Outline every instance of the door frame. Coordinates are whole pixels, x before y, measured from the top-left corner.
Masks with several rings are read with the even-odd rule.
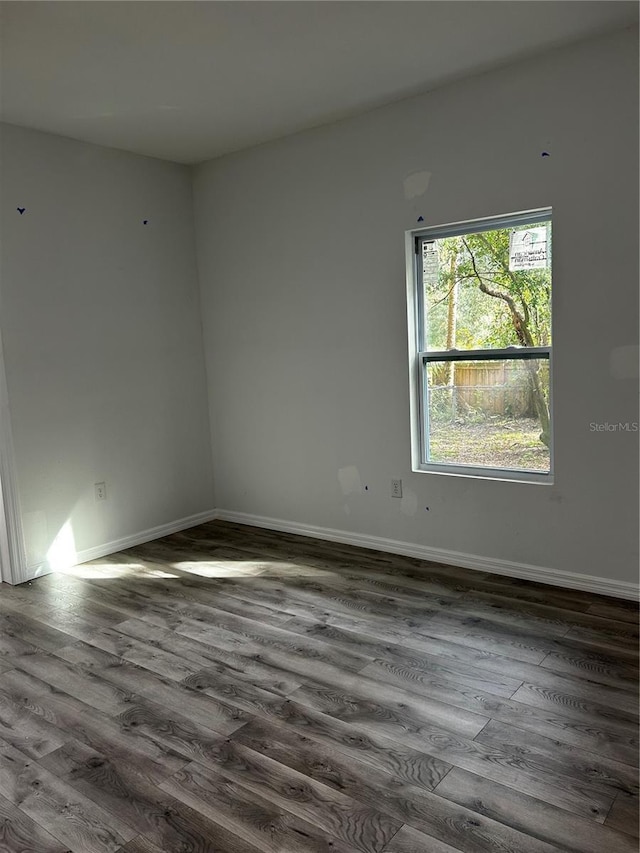
[[[12,431],[2,338],[0,330],[0,581],[11,584],[18,584],[28,580],[26,553],[22,525],[22,516],[19,499],[14,457]]]

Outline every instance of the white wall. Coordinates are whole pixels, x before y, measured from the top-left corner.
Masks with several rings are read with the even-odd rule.
[[[194,242],[191,179],[189,168],[7,125],[2,133],[2,252],[0,316],[19,490],[29,564],[65,557],[72,543],[81,552],[214,507],[206,387]],[[98,504],[94,498],[94,482],[107,482],[107,500]],[[62,528],[66,531],[51,549]]]
[[[638,310],[637,221],[637,32],[627,31],[558,51],[348,120],[204,164],[195,171],[196,222],[218,506],[227,510],[379,536],[454,551],[629,582],[637,580],[638,434],[591,433],[590,422],[638,421],[636,380],[624,377],[638,350],[620,354],[619,348],[637,343]],[[425,226],[548,206],[554,209],[554,280],[556,485],[550,486],[484,481],[411,472],[403,232],[423,216]],[[426,194],[405,200],[403,180],[419,169],[433,173]],[[402,477],[407,497],[403,502],[389,497],[390,477]]]

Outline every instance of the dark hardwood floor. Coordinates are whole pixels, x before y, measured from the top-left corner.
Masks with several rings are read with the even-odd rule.
[[[216,521],[19,587],[0,588],[0,851],[14,853],[383,853],[635,853],[638,849],[638,607],[629,602]]]

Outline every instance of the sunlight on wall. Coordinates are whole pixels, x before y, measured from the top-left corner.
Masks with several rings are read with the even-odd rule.
[[[78,564],[78,555],[76,549],[72,523],[70,517],[62,527],[55,538],[46,555],[46,566],[55,572],[84,579],[116,578],[133,575],[157,578],[177,578],[180,576],[156,567],[152,568],[140,562],[133,562],[127,563],[116,561],[94,562]]]
[[[75,541],[71,521],[67,520],[56,536],[46,555],[47,563],[52,570],[56,571],[74,565],[77,561],[77,555],[75,545]]]

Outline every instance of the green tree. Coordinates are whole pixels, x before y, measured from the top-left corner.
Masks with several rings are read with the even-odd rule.
[[[515,271],[509,270],[509,245],[510,229],[506,228],[438,240],[439,272],[437,279],[426,282],[425,291],[427,314],[427,340],[430,348],[443,349],[459,348],[480,349],[487,347],[503,348],[515,345],[530,347],[545,346],[550,343],[550,300],[551,278],[549,269]],[[541,441],[549,447],[550,425],[548,400],[538,361],[528,359],[525,363],[530,385],[532,403],[541,425]],[[443,374],[438,380],[451,385],[453,377]]]

